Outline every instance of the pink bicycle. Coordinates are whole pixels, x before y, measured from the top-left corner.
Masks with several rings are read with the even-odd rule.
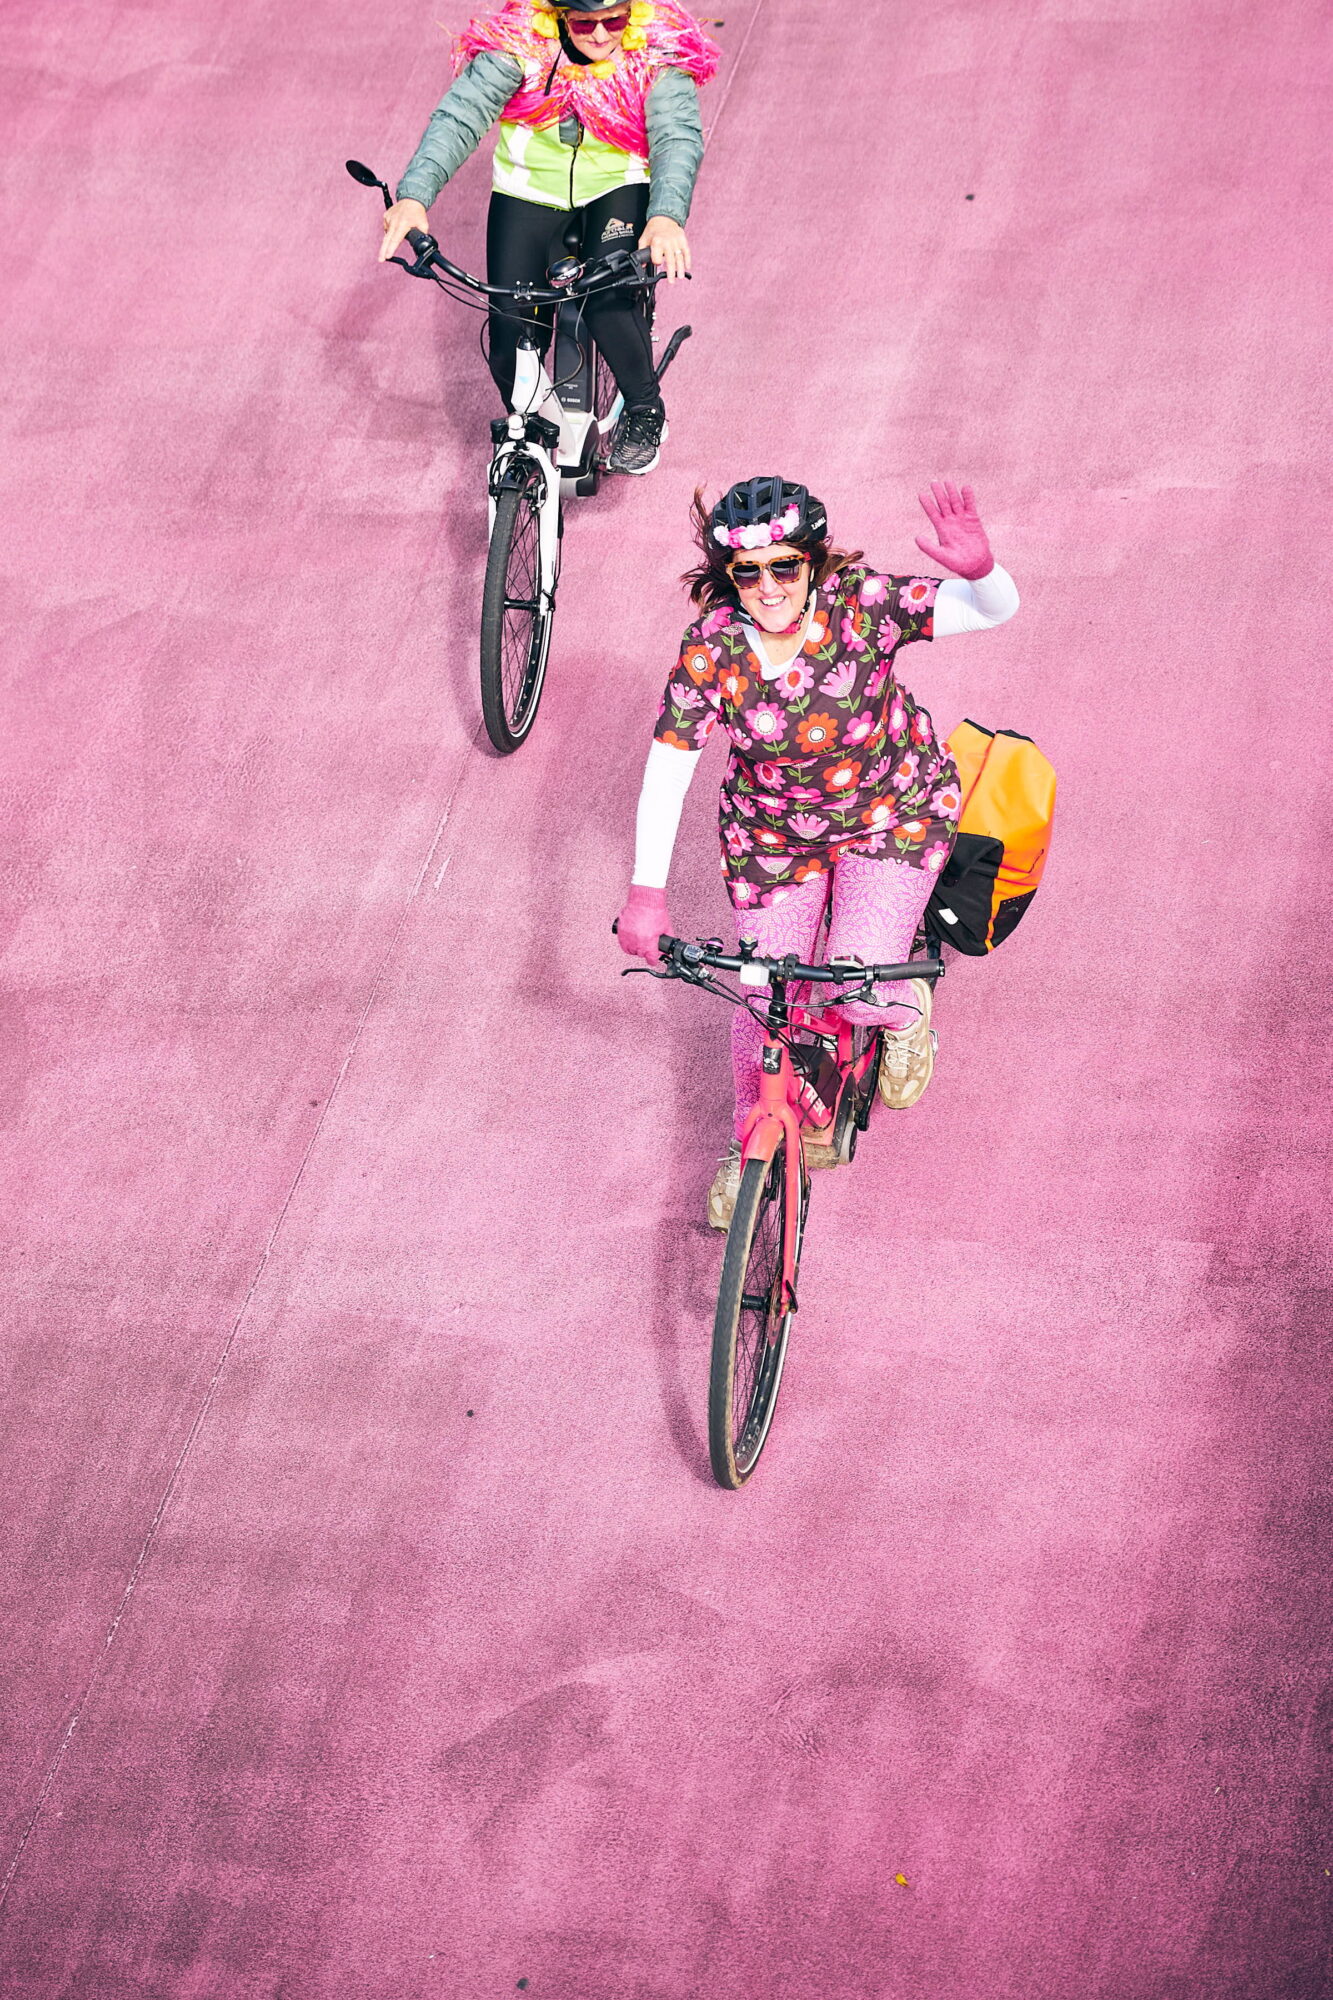
[[[792,998],[789,989],[821,984],[840,986],[839,1002],[872,999],[871,988],[911,978],[938,979],[945,969],[938,957],[921,957],[907,964],[865,966],[837,959],[820,965],[760,957],[747,939],[735,953],[725,953],[717,939],[686,942],[663,934],[656,977],[682,979],[752,1013],[766,1028],[759,1098],[743,1130],[740,1188],[726,1244],[713,1334],[709,1394],[709,1447],[713,1474],[721,1486],[736,1490],[751,1477],[769,1434],[785,1361],[792,1316],[797,1310],[797,1277],[809,1199],[809,1166],[850,1164],[875,1100],[881,1052],[880,1031],[852,1026],[836,1012],[814,1009]],[[717,979],[717,973],[733,973],[754,1000]]]

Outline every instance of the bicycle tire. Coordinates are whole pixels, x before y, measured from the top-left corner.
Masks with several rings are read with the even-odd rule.
[[[598,475],[603,471],[610,454],[615,419],[619,413],[620,391],[608,364],[600,349],[593,343],[593,413],[597,423],[598,435],[594,453],[594,462]]]
[[[881,1031],[874,1030],[875,1051],[860,1088],[859,1099],[856,1111],[856,1126],[861,1131],[867,1129],[877,1093],[878,1083],[883,1056],[883,1039]]]
[[[523,468],[519,482],[503,487],[497,498],[482,595],[480,666],[483,717],[489,740],[500,754],[511,754],[526,739],[535,720],[546,673],[554,611],[553,595],[543,608],[540,591],[540,517],[545,481],[535,460]]]
[[[860,1084],[849,1083],[839,1102],[832,1145],[840,1164],[848,1165],[854,1160],[859,1135],[867,1129],[876,1094],[883,1047],[880,1030],[857,1027],[854,1034],[853,1057],[858,1061],[873,1043],[870,1063]]]
[[[783,1258],[788,1220],[785,1195],[786,1141],[784,1137],[771,1161],[750,1160],[743,1171],[724,1256],[712,1344],[709,1393],[709,1446],[712,1471],[719,1486],[736,1491],[751,1477],[769,1435],[785,1362],[793,1310],[781,1298]],[[797,1260],[808,1197],[808,1184],[803,1179],[796,1249]]]

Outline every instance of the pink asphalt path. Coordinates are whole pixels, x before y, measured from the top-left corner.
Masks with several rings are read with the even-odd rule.
[[[399,170],[446,75],[435,9],[38,1],[8,24],[5,537],[7,716],[3,759],[4,1637],[0,1988],[6,1996],[374,1996],[810,2000],[1312,2000],[1329,1992],[1329,1026],[1326,624],[1327,22],[1310,0],[1249,7],[1192,0],[952,0],[920,10],[752,0],[731,5],[693,234],[699,280],[663,312],[697,327],[669,383],[673,435],[661,470],[571,510],[551,681],[534,739],[507,763],[480,748],[474,660],[489,390],[466,315],[370,261],[379,224],[344,155]],[[620,977],[609,924],[627,877],[631,812],[658,691],[680,633],[688,494],[757,469],[807,478],[843,536],[910,570],[925,478],[971,478],[1024,604],[1005,631],[910,653],[911,680],[946,728],[965,713],[1035,734],[1061,771],[1061,824],[1046,888],[1012,944],[945,983],[938,1079],[918,1111],[874,1124],[853,1172],[817,1182],[798,1325],[773,1444],[744,1495],[710,1485],[702,1429],[708,1323],[720,1252],[700,1209],[726,1119],[725,1023],[703,998]],[[671,902],[682,928],[722,925],[708,764],[688,810]],[[479,263],[487,174],[476,162],[435,212],[461,261]]]

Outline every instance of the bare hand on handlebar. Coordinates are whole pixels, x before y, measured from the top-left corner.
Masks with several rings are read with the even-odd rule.
[[[429,231],[429,222],[426,209],[420,202],[410,198],[403,198],[386,210],[383,220],[384,238],[378,254],[378,261],[386,261],[393,256],[405,239],[409,230]]]
[[[639,240],[639,248],[648,250],[654,264],[670,283],[689,275],[691,270],[691,256],[687,239],[683,228],[673,220],[660,215],[649,217],[644,231]]]

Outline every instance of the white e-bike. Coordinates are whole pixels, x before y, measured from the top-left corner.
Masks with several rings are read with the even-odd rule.
[[[629,290],[651,326],[655,285],[661,280],[646,253],[621,249],[584,263],[567,237],[568,254],[549,268],[547,285],[490,286],[453,264],[424,231],[406,233],[415,258],[389,260],[471,306],[469,295],[510,302],[520,323],[512,413],[491,422],[492,452],[488,475],[489,545],[482,599],[480,660],[482,707],[486,731],[497,752],[517,750],[533,727],[545,679],[560,571],[565,490],[584,497],[598,492],[622,405],[612,372],[584,324],[584,303],[590,295]],[[554,379],[548,372],[537,344],[533,307],[555,306]],[[359,183],[381,189],[386,207],[393,205],[388,186],[360,162],[347,161],[347,170]],[[675,330],[654,371],[659,382],[692,329],[686,325]]]

